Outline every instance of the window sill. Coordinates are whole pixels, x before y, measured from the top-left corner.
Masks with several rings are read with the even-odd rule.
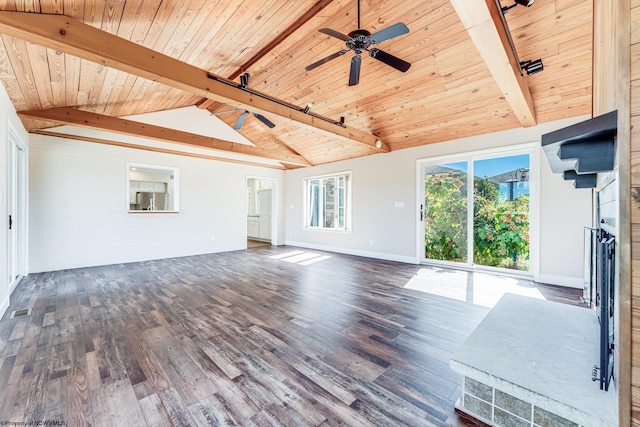
[[[130,210],[129,209],[128,214],[135,214],[133,215],[142,214],[179,214],[179,211],[157,211],[150,210],[152,211],[146,210]]]
[[[305,227],[304,229],[305,231],[318,232],[332,233],[339,234],[352,234],[352,229],[343,229],[345,230],[335,229],[320,228],[312,227]]]

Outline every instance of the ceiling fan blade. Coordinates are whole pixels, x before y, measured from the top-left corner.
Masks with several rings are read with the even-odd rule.
[[[248,112],[246,111],[239,116],[233,129],[237,131],[241,129],[246,118],[248,114]]]
[[[318,31],[320,32],[333,37],[337,38],[346,42],[351,40],[351,37],[330,28],[323,28]]]
[[[255,117],[268,127],[270,128],[274,128],[275,126],[275,124],[262,115],[257,113],[252,113]]]
[[[401,23],[397,23],[372,34],[371,38],[375,43],[379,43],[401,35],[409,33],[409,29],[405,24]]]
[[[358,84],[359,82],[361,65],[362,59],[360,54],[355,54],[351,61],[350,73],[349,78],[349,86],[353,86]]]
[[[305,68],[306,71],[310,71],[315,68],[331,60],[343,55],[348,51],[346,50],[342,50],[338,52],[337,52],[322,59],[309,65]]]
[[[402,72],[406,72],[410,68],[411,64],[395,56],[381,50],[374,48],[369,51],[370,56],[398,70]]]

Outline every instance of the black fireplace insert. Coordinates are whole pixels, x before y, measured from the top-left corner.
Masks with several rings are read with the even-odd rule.
[[[607,391],[613,374],[615,341],[614,332],[615,272],[615,236],[602,229],[597,229],[596,233],[595,276],[595,296],[594,301],[600,324],[600,369],[593,370],[600,374],[593,379],[600,382],[600,389]]]

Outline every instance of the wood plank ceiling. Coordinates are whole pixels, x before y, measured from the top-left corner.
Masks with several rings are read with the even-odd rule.
[[[119,117],[196,105],[206,108],[232,127],[244,109],[254,107],[277,126],[271,130],[253,116],[248,116],[240,132],[258,147],[253,156],[271,152],[286,167],[300,167],[460,138],[591,113],[592,71],[592,1],[582,0],[538,0],[529,8],[518,6],[504,14],[519,60],[543,59],[544,71],[524,78],[512,72],[524,87],[522,94],[532,99],[533,117],[525,120],[518,109],[527,103],[515,101],[508,80],[498,77],[510,64],[499,64],[493,52],[505,48],[493,43],[485,30],[475,30],[470,10],[489,11],[494,0],[361,0],[361,25],[373,33],[401,21],[411,32],[380,43],[379,48],[413,64],[404,74],[364,53],[359,85],[347,86],[352,51],[308,72],[304,67],[345,47],[342,41],[317,31],[328,27],[345,34],[357,28],[357,0],[149,0],[35,0],[0,1],[0,10],[63,15],[200,69],[239,84],[242,72],[250,72],[249,87],[301,109],[313,103],[312,112],[336,122],[343,116],[349,134],[362,133],[366,143],[309,126],[278,110],[265,109],[252,101],[240,102],[204,94],[119,69],[108,61],[91,61],[69,53],[63,48],[53,48],[4,32],[0,37],[0,79],[18,112],[34,112],[60,107],[73,107],[100,115]],[[61,123],[26,115],[20,116],[26,128],[33,133]],[[96,40],[85,40],[89,48]],[[510,0],[504,0],[502,6],[513,4]],[[381,150],[374,146],[380,139]]]

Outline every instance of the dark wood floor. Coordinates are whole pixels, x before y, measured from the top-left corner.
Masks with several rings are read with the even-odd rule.
[[[30,275],[21,282],[12,297],[12,305],[0,323],[0,421],[64,421],[66,425],[157,426],[241,425],[246,426],[447,426],[464,425],[454,411],[460,377],[449,368],[448,359],[487,313],[487,308],[402,287],[422,267],[321,252],[290,253],[296,248],[264,246],[243,251]],[[576,303],[580,293],[541,286],[548,297]],[[32,307],[31,316],[9,319],[10,311]]]

